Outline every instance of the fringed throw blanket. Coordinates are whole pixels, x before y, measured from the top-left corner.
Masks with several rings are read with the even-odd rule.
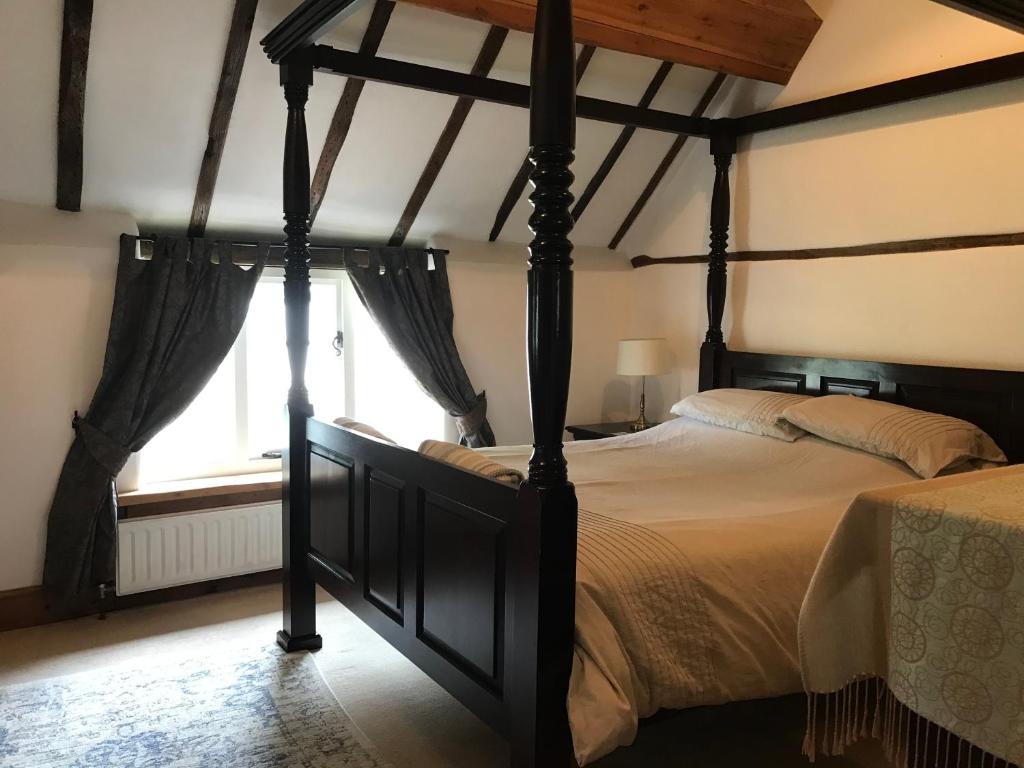
[[[849,744],[869,734],[881,739],[892,761],[915,766],[951,766],[1024,764],[1024,467],[1010,467],[864,493],[851,506],[832,537],[815,574],[800,615],[799,636],[803,679],[810,701],[805,753],[839,754]]]

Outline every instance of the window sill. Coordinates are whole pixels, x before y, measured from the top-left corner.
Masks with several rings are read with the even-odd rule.
[[[159,483],[150,485],[134,491],[118,495],[119,519],[132,519],[159,515],[199,511],[210,509],[281,500],[282,472],[272,472]]]

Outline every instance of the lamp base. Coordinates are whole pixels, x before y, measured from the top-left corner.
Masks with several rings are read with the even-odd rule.
[[[644,431],[653,426],[655,426],[647,421],[642,413],[640,417],[633,422],[630,428],[633,433]]]

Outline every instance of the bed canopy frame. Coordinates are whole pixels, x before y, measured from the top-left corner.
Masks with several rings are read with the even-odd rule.
[[[262,41],[269,58],[278,65],[288,109],[284,156],[285,284],[287,339],[291,384],[288,397],[289,441],[284,461],[283,522],[283,628],[277,640],[287,652],[322,647],[315,620],[315,588],[318,583],[510,742],[513,768],[565,768],[574,762],[566,705],[573,656],[577,503],[563,451],[572,344],[572,165],[576,115],[709,139],[715,170],[707,296],[709,327],[700,354],[700,387],[770,388],[819,394],[842,392],[890,399],[973,420],[994,435],[1015,461],[1024,460],[1024,374],[757,354],[728,350],[723,333],[730,208],[729,169],[741,135],[1024,75],[1024,53],[737,120],[697,118],[576,97],[572,0],[538,0],[530,87],[336,50],[316,43],[325,30],[354,7],[358,0],[306,0]],[[316,70],[529,107],[533,193],[527,286],[528,316],[527,354],[534,447],[525,484],[515,489],[315,418],[304,381],[309,332],[310,271],[310,168],[304,110]]]

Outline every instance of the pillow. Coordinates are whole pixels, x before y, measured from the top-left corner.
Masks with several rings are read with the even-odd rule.
[[[788,407],[808,399],[808,396],[747,389],[716,389],[689,396],[672,407],[671,412],[678,416],[683,416],[714,425],[792,442],[805,435],[805,431],[785,421],[782,414]]]
[[[353,431],[390,443],[395,444],[395,442],[367,424],[346,417],[342,417],[335,420],[334,424]]]
[[[484,476],[497,481],[518,486],[525,480],[524,475],[518,470],[502,465],[471,449],[451,443],[431,440],[427,440],[420,445],[419,452],[428,457]]]
[[[932,478],[944,471],[955,469],[967,463],[1006,463],[1006,456],[989,436],[977,427],[965,421],[889,403],[847,395],[830,395],[803,402],[786,409],[784,416],[788,421],[824,439],[885,457],[901,460],[923,478]]]

